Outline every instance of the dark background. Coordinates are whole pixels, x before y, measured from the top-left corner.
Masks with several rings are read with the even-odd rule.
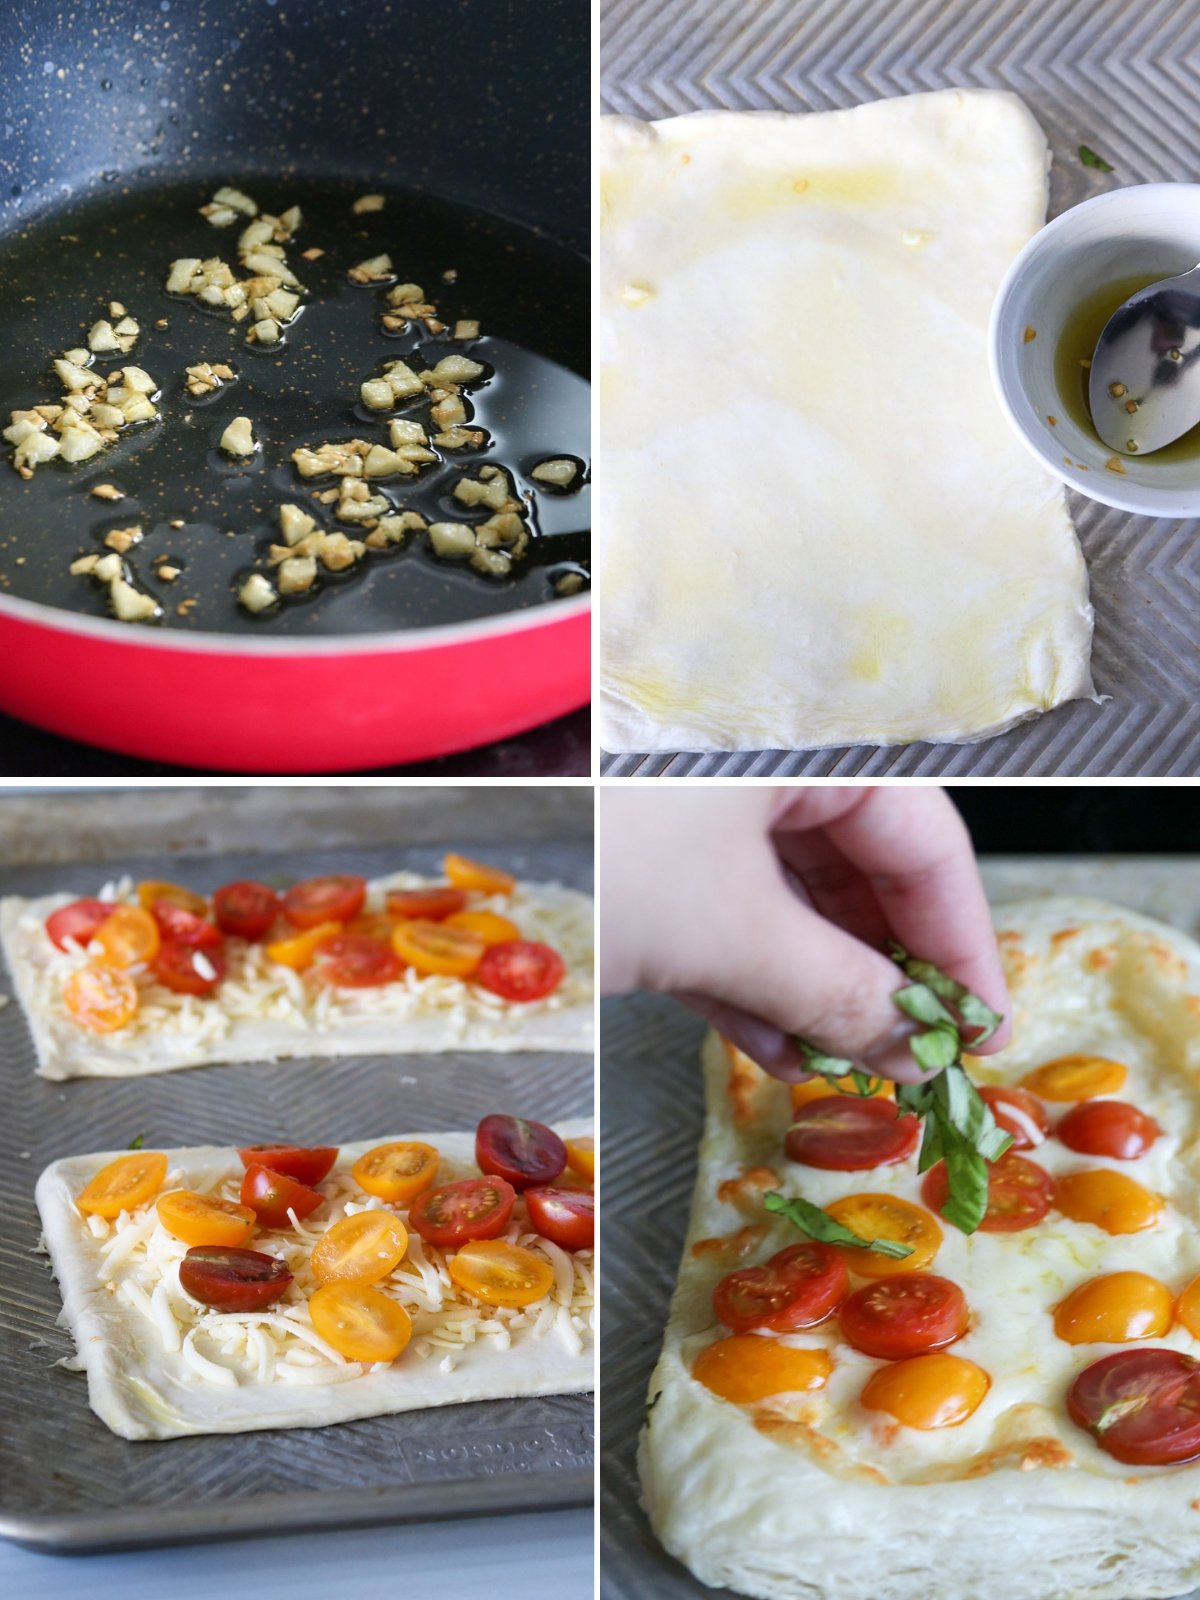
[[[968,824],[977,852],[1012,854],[1200,854],[1200,789],[1162,784],[1037,786],[1025,783],[1010,786],[980,785],[949,786],[947,791]]]

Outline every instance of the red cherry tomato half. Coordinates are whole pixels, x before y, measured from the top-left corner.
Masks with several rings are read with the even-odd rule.
[[[280,899],[274,890],[267,886],[253,881],[238,881],[219,888],[213,898],[215,919],[219,928],[226,934],[252,941],[260,939],[272,928],[282,910]]]
[[[216,949],[204,949],[164,940],[152,962],[152,968],[157,980],[173,991],[201,996],[209,995],[225,975],[225,963],[221,952]]]
[[[404,966],[389,944],[368,935],[347,933],[335,936],[320,945],[316,953],[317,970],[320,976],[338,987],[360,988],[377,987],[396,980],[403,974]]]
[[[518,1190],[537,1185],[553,1184],[563,1171],[567,1162],[566,1145],[553,1130],[541,1123],[501,1114],[495,1114],[483,1117],[476,1130],[476,1162],[482,1171],[500,1176]]]
[[[387,912],[393,917],[402,920],[442,921],[466,908],[469,895],[463,890],[447,886],[434,886],[422,889],[389,892],[386,897]]]
[[[566,969],[562,957],[550,947],[541,943],[520,940],[493,944],[486,951],[473,976],[474,981],[505,999],[514,1002],[531,1002],[544,998],[557,988],[565,974]]]
[[[904,1160],[917,1146],[920,1125],[913,1114],[900,1114],[893,1100],[838,1095],[811,1100],[797,1111],[786,1139],[786,1153],[791,1160],[823,1169],[845,1171],[868,1169]]]
[[[246,1169],[241,1190],[241,1203],[254,1211],[261,1225],[271,1228],[285,1228],[292,1225],[288,1212],[293,1211],[298,1221],[302,1220],[318,1208],[326,1198],[323,1194],[263,1165],[253,1164]]]
[[[211,922],[174,902],[161,898],[152,906],[152,914],[159,928],[163,941],[191,948],[216,949],[222,945],[222,935],[218,927]]]
[[[1200,1362],[1176,1350],[1156,1348],[1120,1351],[1091,1364],[1078,1374],[1067,1393],[1067,1410],[1075,1424],[1091,1433],[1099,1447],[1120,1462],[1136,1465],[1170,1465],[1200,1457]]]
[[[1060,1120],[1055,1131],[1060,1141],[1076,1152],[1125,1160],[1136,1159],[1146,1152],[1161,1134],[1161,1129],[1155,1120],[1132,1105],[1118,1101],[1097,1099],[1078,1103]]]
[[[408,1223],[425,1241],[441,1249],[456,1248],[467,1241],[496,1238],[504,1231],[511,1217],[516,1198],[516,1191],[501,1178],[491,1177],[458,1181],[426,1191],[409,1208]]]
[[[46,933],[58,949],[65,950],[67,938],[73,939],[82,947],[86,947],[101,924],[105,921],[115,908],[114,903],[91,899],[81,899],[70,903],[50,915],[45,924]]]
[[[962,1290],[950,1280],[934,1274],[915,1272],[886,1277],[854,1291],[841,1307],[840,1320],[842,1331],[849,1344],[867,1355],[888,1360],[900,1360],[944,1348],[963,1336],[969,1324],[969,1311]]]
[[[784,1333],[816,1325],[828,1318],[846,1296],[850,1278],[842,1258],[828,1246],[813,1241],[788,1246],[760,1266],[739,1269],[726,1275],[717,1285],[712,1300],[717,1319],[735,1333],[747,1333],[760,1328]]]
[[[524,1197],[533,1229],[541,1236],[569,1251],[588,1249],[594,1246],[594,1195],[589,1191],[551,1187],[525,1189]]]
[[[238,1153],[245,1169],[258,1164],[292,1179],[303,1185],[315,1185],[327,1176],[337,1158],[339,1147],[301,1147],[286,1145],[257,1145],[240,1149]]]
[[[312,928],[326,921],[349,922],[362,910],[366,893],[366,880],[356,875],[336,875],[307,880],[287,890],[282,899],[283,914],[297,928]]]
[[[1017,1086],[1008,1087],[986,1086],[978,1091],[991,1109],[997,1125],[1012,1137],[1012,1148],[1021,1150],[1034,1148],[1043,1141],[1050,1131],[1049,1119],[1040,1101],[1030,1092]]]
[[[279,1299],[293,1280],[293,1275],[285,1261],[258,1251],[234,1247],[197,1246],[188,1250],[179,1267],[179,1281],[186,1293],[203,1304],[221,1312],[244,1312],[260,1310]]]
[[[988,1209],[979,1226],[982,1231],[1020,1231],[1040,1223],[1050,1211],[1054,1197],[1054,1181],[1049,1173],[1032,1161],[1008,1151],[989,1167]],[[922,1197],[927,1207],[940,1214],[949,1194],[944,1162],[939,1162],[927,1173],[922,1186]]]

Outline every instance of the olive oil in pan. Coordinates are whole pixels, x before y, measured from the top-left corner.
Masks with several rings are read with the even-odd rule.
[[[588,270],[586,261],[521,226],[429,196],[386,189],[376,182],[224,175],[123,190],[110,184],[44,212],[4,240],[0,260],[0,413],[58,399],[61,389],[50,365],[119,300],[141,326],[130,355],[95,359],[103,373],[129,362],[145,368],[159,384],[161,421],[128,428],[113,447],[75,468],[53,460],[24,481],[0,458],[0,591],[79,612],[109,615],[104,587],[67,571],[77,554],[103,551],[106,532],[138,522],[145,537],[125,556],[140,586],[160,602],[164,626],[270,636],[365,632],[444,624],[553,601],[555,578],[566,570],[587,569],[590,517],[586,471],[575,493],[539,488],[528,474],[549,456],[590,462],[588,384],[589,327]],[[307,506],[338,479],[300,479],[289,458],[294,447],[358,436],[386,443],[386,414],[364,412],[358,387],[389,359],[435,360],[458,351],[486,364],[494,375],[465,394],[471,426],[487,430],[486,449],[453,452],[415,478],[371,480],[387,498],[432,520],[475,520],[451,494],[456,480],[490,462],[510,470],[535,537],[508,579],[496,580],[434,557],[419,533],[393,554],[371,554],[343,575],[324,572],[313,596],[253,619],[235,601],[238,584],[278,535],[278,507],[284,500]],[[272,215],[298,203],[304,221],[287,249],[289,263],[309,292],[280,350],[256,350],[245,343],[246,327],[162,288],[174,258],[219,256],[239,272],[236,241],[244,222],[218,230],[197,214],[219,185],[232,182]],[[450,328],[461,317],[480,321],[479,340],[432,339],[420,325],[390,336],[379,325],[387,286],[351,285],[346,269],[386,250],[401,281],[417,281]],[[236,415],[250,416],[262,447],[248,464],[236,464],[216,448],[227,423]],[[204,360],[232,365],[237,380],[199,401],[184,390],[184,368]],[[385,194],[384,210],[356,217],[352,201],[368,190]],[[127,498],[111,504],[88,493],[98,483],[114,483]],[[320,508],[317,521],[354,537],[358,530]],[[163,556],[180,572],[172,582],[155,576]],[[428,406],[418,404],[395,413],[426,422]]]
[[[1055,380],[1062,407],[1068,417],[1102,449],[1106,449],[1093,424],[1088,397],[1090,362],[1103,329],[1116,310],[1135,293],[1160,280],[1164,274],[1160,272],[1119,279],[1093,292],[1077,304],[1066,321],[1055,352]],[[1188,461],[1200,458],[1200,424],[1183,436],[1145,458],[1146,465]]]

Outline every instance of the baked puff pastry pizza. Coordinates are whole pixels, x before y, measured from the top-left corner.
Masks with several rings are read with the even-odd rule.
[[[1009,1146],[986,1167],[986,1208],[975,1232],[963,1232],[945,1159],[919,1170],[920,1129],[891,1084],[820,1079],[788,1088],[711,1034],[703,1050],[708,1109],[691,1223],[639,1453],[645,1502],[658,1538],[704,1582],[775,1600],[1094,1600],[1178,1596],[1200,1580],[1200,945],[1174,930],[1098,900],[1050,899],[1005,906],[995,914],[1014,1007],[1013,1041],[999,1054],[965,1061]]]

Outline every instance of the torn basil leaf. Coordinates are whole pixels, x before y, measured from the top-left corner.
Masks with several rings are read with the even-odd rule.
[[[763,1199],[764,1208],[769,1212],[786,1216],[800,1231],[820,1242],[872,1250],[895,1259],[902,1259],[914,1253],[912,1247],[888,1239],[865,1239],[855,1234],[815,1204],[798,1197],[788,1198],[775,1191],[768,1191]]]

